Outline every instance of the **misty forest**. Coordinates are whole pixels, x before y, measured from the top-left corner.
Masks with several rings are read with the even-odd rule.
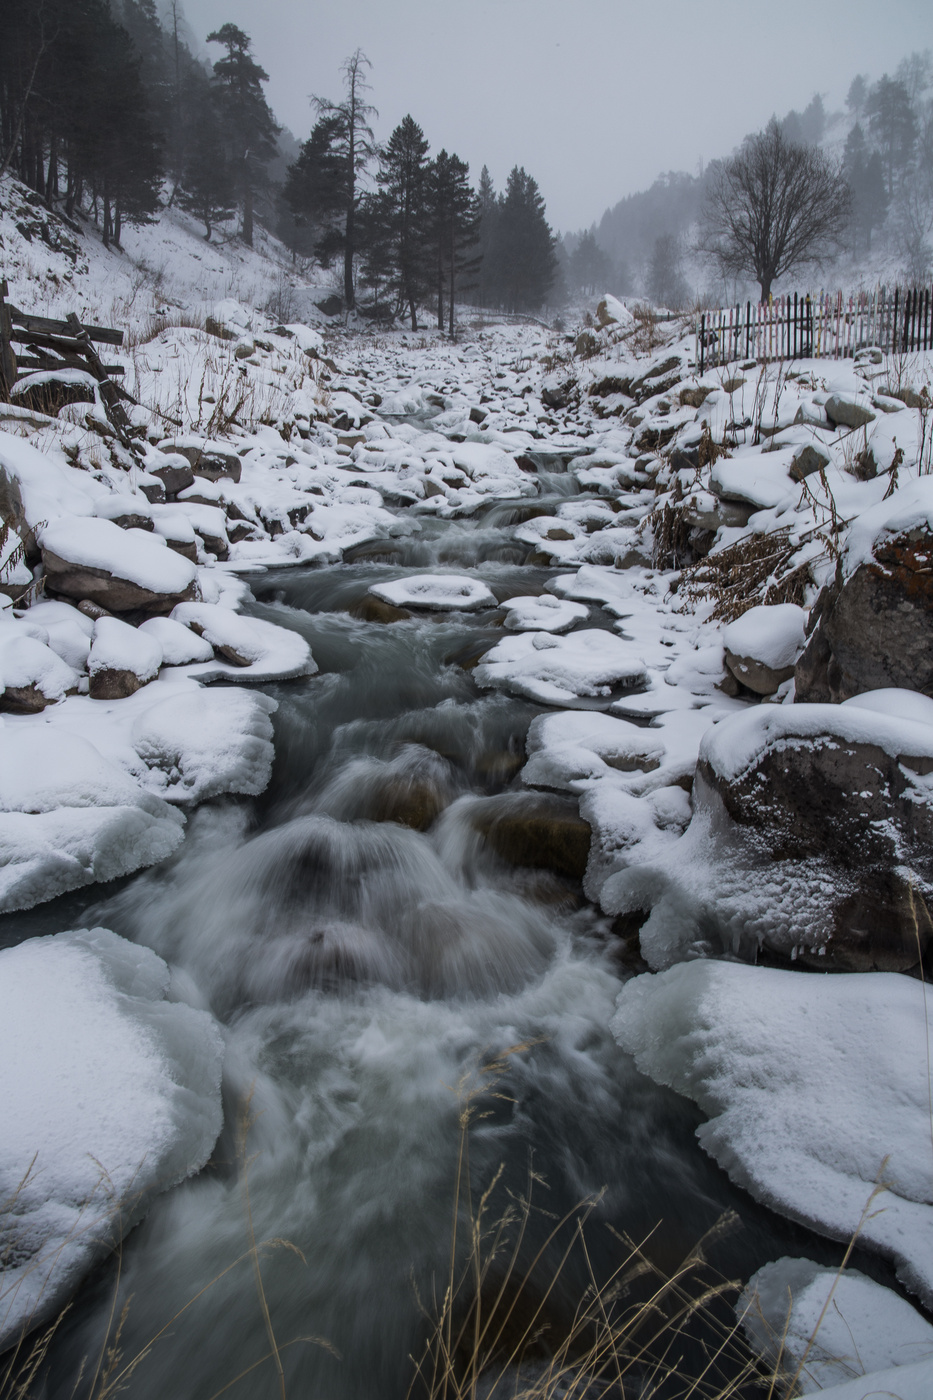
[[[309,61],[302,130],[289,130],[271,9],[177,0],[0,0],[0,1400],[708,1400],[928,1400],[933,1388],[933,79],[920,21],[885,70],[866,28],[861,73],[828,68],[806,103],[778,61],[759,68],[771,115],[753,128],[737,114],[723,150],[638,189],[629,157],[640,132],[621,122],[591,205],[558,229],[559,189],[533,133],[534,41],[514,59],[532,123],[510,122],[490,80],[485,155],[455,101],[475,78],[441,9],[417,39],[442,66],[451,112],[399,77],[363,18],[342,62]],[[708,115],[670,79],[664,94],[685,131]],[[600,124],[570,68],[580,151]],[[348,17],[316,14],[321,53]],[[417,0],[399,0],[399,30],[414,22]]]

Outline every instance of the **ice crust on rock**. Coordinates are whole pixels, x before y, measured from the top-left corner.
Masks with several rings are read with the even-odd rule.
[[[641,658],[633,655],[631,645],[603,630],[590,629],[578,631],[564,637],[540,632],[526,633],[504,639],[483,657],[473,673],[473,679],[479,687],[499,689],[550,705],[572,706],[594,700],[609,703],[614,687],[633,688],[645,683],[648,673]]]
[[[38,727],[23,719],[17,723],[6,721],[0,731],[0,912],[29,908],[66,891],[127,874],[169,856],[182,841],[184,818],[174,808],[141,787],[129,774],[103,757],[89,741],[56,727]]]
[[[802,1393],[822,1392],[828,1387],[887,1368],[927,1363],[933,1376],[933,1327],[918,1311],[896,1293],[855,1270],[839,1271],[817,1265],[808,1259],[784,1257],[765,1265],[751,1278],[735,1309],[750,1343],[771,1367],[781,1358],[784,1370],[794,1374],[800,1368],[799,1386]]]
[[[489,588],[479,580],[460,575],[436,574],[412,575],[390,583],[370,585],[369,592],[381,600],[399,608],[410,607],[439,611],[471,611],[497,606],[497,600]]]
[[[0,1350],[57,1313],[94,1262],[106,1254],[146,1211],[153,1197],[201,1169],[210,1155],[222,1124],[220,1090],[223,1044],[219,1027],[208,1013],[166,1000],[170,970],[158,956],[101,927],[33,939],[0,953],[0,1059],[5,1067],[0,1085],[0,1199],[16,1201],[0,1221]]]
[[[735,1181],[768,1206],[835,1239],[848,1240],[861,1225],[860,1243],[895,1261],[899,1278],[929,1306],[933,1300],[933,1161],[930,1148],[928,1063],[933,1047],[921,982],[895,974],[870,973],[824,976],[700,959],[632,979],[621,991],[610,1027],[620,1045],[634,1056],[638,1069],[696,1102],[709,1119],[696,1130],[701,1145]],[[879,1180],[886,1188],[863,1220],[868,1199]]]

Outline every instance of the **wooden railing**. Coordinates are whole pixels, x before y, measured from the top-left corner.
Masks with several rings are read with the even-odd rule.
[[[875,347],[885,353],[918,351],[933,348],[933,310],[930,287],[905,289],[880,287],[871,292],[863,292],[844,297],[842,292],[784,295],[759,304],[751,303],[699,314],[696,321],[696,361],[699,371],[740,360],[770,361],[803,358],[845,358],[868,346]]]
[[[30,374],[77,368],[89,373],[95,380],[109,421],[124,445],[131,446],[131,425],[123,404],[132,399],[113,380],[125,374],[123,365],[103,363],[95,347],[95,343],[120,347],[124,340],[123,332],[116,329],[82,324],[73,312],[63,321],[24,313],[7,301],[8,287],[5,280],[0,280],[0,399],[9,400],[13,395],[14,386]]]

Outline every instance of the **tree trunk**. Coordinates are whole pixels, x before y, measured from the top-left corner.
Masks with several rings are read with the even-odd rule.
[[[449,275],[448,304],[449,316],[449,334],[452,341],[454,338],[454,323],[455,315],[454,311],[455,291],[456,251],[456,243],[453,223],[451,223],[449,258],[450,256]]]
[[[411,326],[413,332],[418,330],[416,305],[413,299],[409,298],[409,308],[411,320]]]
[[[351,111],[349,122],[348,191],[345,231],[344,272],[344,297],[346,310],[353,310],[355,306],[355,299],[353,281],[353,260],[355,249],[355,136],[354,115]]]
[[[253,193],[250,180],[247,176],[244,195],[243,215],[241,237],[246,246],[253,248]]]

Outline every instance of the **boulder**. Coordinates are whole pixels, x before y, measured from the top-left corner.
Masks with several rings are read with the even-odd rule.
[[[924,900],[933,904],[933,800],[928,779],[933,770],[933,726],[879,712],[853,704],[765,706],[721,722],[703,742],[694,790],[695,803],[715,825],[720,804],[730,823],[718,852],[718,860],[746,872],[757,870],[761,889],[770,892],[773,908],[745,916],[743,931],[780,956],[800,958],[824,969],[902,971],[915,967],[933,943],[933,922]]]
[[[511,865],[543,869],[558,875],[582,881],[590,852],[591,832],[590,825],[580,817],[577,801],[546,795],[509,794],[477,803],[471,814],[471,824],[500,859]]]
[[[160,449],[172,455],[184,457],[194,475],[213,481],[224,478],[239,482],[242,466],[239,455],[198,439],[184,439],[160,444]],[[193,485],[193,476],[185,482],[185,486],[176,488],[180,490]]]
[[[158,465],[150,468],[148,473],[161,483],[165,495],[176,495],[193,484],[194,476],[188,459],[181,453],[174,452],[167,455],[165,460]]]
[[[597,355],[602,345],[597,334],[591,330],[585,329],[578,334],[575,341],[574,350],[576,355],[586,358]]]
[[[754,606],[723,630],[723,642],[726,665],[736,680],[758,695],[773,695],[780,686],[794,675],[795,664],[805,645],[806,611],[794,604]]]
[[[104,617],[96,621],[88,660],[89,692],[92,699],[111,700],[126,698],[157,677],[163,659],[163,650],[158,640],[151,632],[145,633],[116,618]]]
[[[0,711],[18,714],[33,714],[77,691],[79,677],[76,671],[39,639],[44,632],[36,628],[36,635],[31,635],[24,624],[0,624]]]
[[[679,399],[681,405],[699,409],[712,391],[708,386],[689,386],[680,390]]]
[[[793,480],[800,482],[811,475],[824,470],[830,465],[831,460],[829,454],[823,449],[813,444],[806,444],[795,453],[788,471]]]
[[[160,538],[144,530],[122,530],[110,521],[90,518],[79,521],[59,520],[41,529],[39,537],[48,590],[52,593],[89,601],[116,613],[138,610],[167,614],[179,603],[195,600],[198,596],[196,567],[164,546]]]
[[[912,485],[931,498],[926,520],[917,514],[913,527],[895,533],[884,528],[885,512],[904,492],[864,514],[860,523],[871,536],[875,525],[881,525],[876,538],[869,539],[865,548],[849,547],[838,563],[835,579],[821,594],[811,614],[808,644],[795,669],[796,698],[812,702],[839,702],[860,693],[886,687],[901,687],[933,694],[933,528],[933,478],[921,478]],[[910,526],[915,513],[909,509],[900,517],[895,507],[889,517],[896,528],[900,518]]]
[[[824,406],[827,417],[834,426],[855,429],[863,427],[875,420],[875,414],[864,406],[838,395],[831,395],[827,400]]]

